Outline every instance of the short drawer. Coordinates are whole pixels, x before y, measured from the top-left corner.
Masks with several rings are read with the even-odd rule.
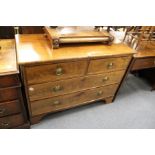
[[[22,125],[24,122],[24,118],[22,114],[16,114],[18,115],[14,115],[0,118],[0,129],[7,129],[16,127]]]
[[[68,95],[65,95],[57,97],[50,98],[48,99],[31,102],[31,104],[32,116],[33,116],[50,112],[53,112],[61,110],[66,109],[77,106],[84,104],[88,103],[86,102],[91,102],[96,100],[105,99],[103,98],[114,96],[115,93],[118,87],[118,84],[114,84],[116,85],[111,85],[103,87],[92,89],[91,90],[83,91],[77,93],[73,93]]]
[[[19,113],[21,112],[21,108],[20,101],[18,100],[13,100],[15,101],[5,102],[0,103],[0,117],[4,117],[5,116],[14,114]]]
[[[76,62],[60,63],[56,64],[42,65],[30,67],[26,67],[25,69],[26,71],[26,75],[28,84],[42,83],[45,82],[53,81],[67,78],[72,77],[81,76],[79,75],[84,75],[85,72],[87,67],[87,61],[74,61]]]
[[[120,83],[121,80],[125,72],[124,70],[120,71],[119,71],[107,73],[95,75],[86,76],[84,77],[74,78],[66,80],[61,80],[59,81],[46,83],[34,85],[29,86],[28,90],[29,94],[30,101],[38,100],[42,99],[56,96],[74,92],[83,90],[88,89],[90,89],[94,87],[98,87],[107,85],[111,84]]]
[[[133,65],[132,70],[138,70],[142,69],[151,68],[155,67],[155,57],[153,58],[147,58],[135,59],[135,61]]]
[[[88,74],[98,73],[103,72],[107,72],[119,70],[126,69],[131,59],[131,57],[121,57],[117,58],[108,58],[93,60],[90,61],[90,64],[88,70]]]
[[[8,101],[11,100],[15,100],[19,98],[20,87],[16,87],[14,88],[10,88],[0,89],[0,102]]]
[[[0,88],[10,87],[15,86],[19,86],[20,85],[20,81],[19,80],[18,75],[8,75],[4,76],[0,76]]]

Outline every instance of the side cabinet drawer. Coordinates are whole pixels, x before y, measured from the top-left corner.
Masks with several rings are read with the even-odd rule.
[[[16,100],[19,96],[20,91],[20,87],[16,87],[14,88],[10,88],[0,89],[0,102],[2,102],[12,100]]]
[[[148,68],[152,68],[155,67],[155,57],[153,58],[148,58],[136,59],[134,64],[133,65],[132,70],[136,70]]]
[[[98,73],[103,72],[108,72],[113,71],[126,69],[131,59],[131,57],[122,57],[118,58],[108,58],[93,60],[90,61],[90,64],[88,70],[88,74]]]
[[[121,80],[125,72],[124,70],[120,71],[119,71],[107,73],[94,75],[87,76],[83,77],[75,78],[53,82],[46,83],[33,85],[29,86],[29,91],[28,89],[30,101],[38,100],[52,97],[65,94],[83,90],[90,89],[96,87],[118,83],[120,83]]]
[[[22,114],[17,114],[19,115],[14,115],[0,118],[0,129],[7,129],[16,127],[22,125],[24,122],[24,118]]]
[[[33,116],[45,113],[58,111],[61,110],[66,109],[77,106],[84,104],[88,102],[90,102],[101,99],[108,97],[114,96],[115,93],[118,87],[118,84],[114,84],[116,85],[111,85],[94,89],[89,90],[80,92],[67,95],[56,97],[50,98],[48,99],[31,102],[31,106],[32,114]]]
[[[45,65],[35,66],[31,67],[27,67],[25,68],[26,72],[26,75],[28,84],[42,83],[45,82],[53,81],[67,78],[74,77],[82,75],[84,75],[85,72],[87,67],[87,61],[76,61],[74,62],[53,64]]]
[[[13,101],[0,103],[0,117],[4,117],[5,116],[14,114],[22,112],[21,111],[20,101],[19,100],[15,100]]]
[[[20,84],[19,80],[18,75],[6,75],[8,76],[4,75],[6,76],[0,76],[0,88],[10,87],[15,86],[19,86]]]

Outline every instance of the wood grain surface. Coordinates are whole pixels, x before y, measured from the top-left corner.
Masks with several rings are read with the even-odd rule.
[[[50,41],[42,34],[38,35],[34,34],[36,35],[16,35],[16,40],[17,52],[18,60],[19,64],[37,63],[54,61],[58,61],[75,59],[75,60],[83,58],[105,57],[110,56],[119,56],[128,54],[132,55],[135,51],[134,51],[126,45],[121,43],[122,44],[112,44],[111,46],[99,44],[80,45],[72,45],[62,47],[58,49],[53,49],[51,45],[50,46]]]
[[[120,82],[125,72],[124,70],[120,71],[119,71],[107,73],[81,77],[64,80],[57,81],[55,82],[51,82],[34,85],[29,86],[28,89],[30,101],[44,99],[52,97],[66,94],[79,91],[93,88],[97,87],[104,86],[117,83],[121,83]]]
[[[47,99],[31,102],[32,113],[32,117],[33,116],[50,112],[54,112],[59,110],[66,109],[77,106],[85,104],[89,102],[94,102],[92,101],[103,99],[109,97],[114,96],[115,93],[117,89],[118,85],[119,84],[114,84],[116,85],[112,85],[98,88],[85,91],[78,92],[62,96],[58,97],[55,97]]]
[[[17,73],[18,71],[18,69],[16,61],[15,43],[16,42],[12,39],[3,39],[1,40],[0,41],[0,75],[10,74]]]

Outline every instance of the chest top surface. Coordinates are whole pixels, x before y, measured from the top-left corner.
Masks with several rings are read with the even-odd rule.
[[[66,60],[84,58],[104,57],[110,56],[123,55],[132,54],[134,53],[133,49],[129,48],[127,45],[123,44],[112,44],[111,46],[99,44],[79,45],[78,44],[69,46],[69,45],[64,46],[59,48],[60,49],[53,49],[51,45],[50,46],[50,41],[42,34],[33,35],[27,34],[29,35],[16,35],[16,43],[18,62],[19,64],[23,64],[39,62],[44,62],[62,60]]]
[[[0,40],[0,76],[3,75],[13,74],[18,72],[16,57],[15,46],[15,41],[12,39],[2,39],[4,40]]]

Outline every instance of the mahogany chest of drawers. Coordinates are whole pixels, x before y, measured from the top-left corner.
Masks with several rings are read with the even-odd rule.
[[[22,94],[21,89],[21,83],[19,77],[18,69],[16,61],[15,44],[14,40],[6,39],[4,40],[0,40],[0,129],[17,128],[29,128],[29,125],[27,117],[25,112],[25,108],[23,102]]]
[[[17,35],[16,38],[17,55],[20,66],[26,93],[29,110],[29,114],[31,123],[32,124],[39,122],[41,118],[48,114],[48,113],[55,112],[90,103],[95,101],[102,100],[108,103],[112,102],[125,75],[132,58],[133,52],[130,48],[123,44],[115,44],[110,46],[100,45],[84,45],[68,46],[62,47],[58,49],[52,49],[48,40],[44,35]]]

